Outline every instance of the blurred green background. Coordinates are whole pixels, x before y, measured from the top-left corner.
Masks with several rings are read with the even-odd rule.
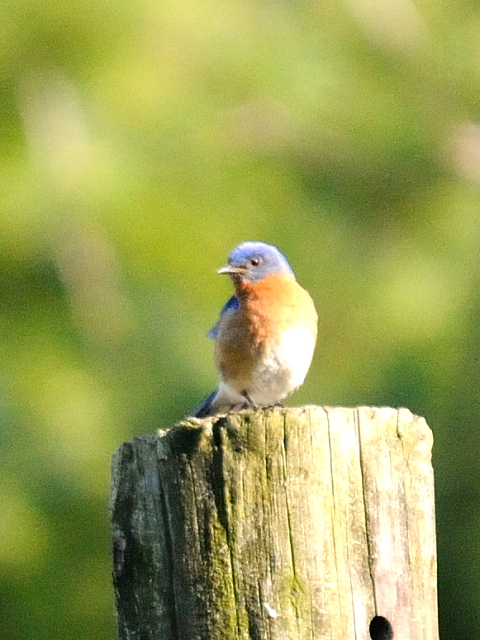
[[[0,637],[10,640],[115,639],[107,497],[111,454],[121,441],[173,424],[190,411],[216,383],[211,343],[204,337],[231,290],[228,281],[215,275],[233,246],[247,239],[276,243],[288,257],[301,283],[312,293],[321,317],[319,343],[310,376],[290,403],[405,406],[426,417],[435,434],[440,616],[442,638],[478,638],[480,625],[480,367],[480,4],[470,1],[355,0],[314,2],[286,0],[2,0],[0,15],[0,123],[2,135],[0,166],[0,486]]]

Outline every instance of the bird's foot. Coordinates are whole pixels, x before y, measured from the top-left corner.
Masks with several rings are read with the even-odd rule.
[[[253,401],[246,390],[241,393],[241,395],[245,398],[246,402],[242,408],[252,408],[253,410],[257,410],[258,408],[257,406]]]
[[[278,408],[284,408],[285,406],[283,402],[279,400],[280,401],[273,402],[263,406],[262,408],[265,410],[267,409]]]

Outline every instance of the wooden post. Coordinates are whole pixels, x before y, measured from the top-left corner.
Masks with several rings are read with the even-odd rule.
[[[120,640],[367,640],[372,619],[371,636],[377,640],[392,638],[386,618],[390,623],[396,640],[437,640],[436,567],[433,475],[431,464],[432,434],[425,421],[405,409],[375,408],[326,408],[312,407],[250,411],[202,420],[192,419],[156,436],[140,438],[122,445],[114,455],[111,500],[114,552],[114,582]]]

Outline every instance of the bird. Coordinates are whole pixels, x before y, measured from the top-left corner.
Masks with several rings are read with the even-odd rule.
[[[230,253],[227,265],[219,269],[217,273],[229,276],[236,291],[225,304],[216,323],[206,336],[215,341],[215,361],[220,379],[218,386],[193,412],[194,417],[201,418],[225,411],[236,411],[250,407],[255,409],[260,406],[282,405],[282,400],[302,385],[309,369],[316,344],[318,318],[314,303],[308,292],[300,286],[288,261],[276,246],[256,241],[247,241],[236,246]]]

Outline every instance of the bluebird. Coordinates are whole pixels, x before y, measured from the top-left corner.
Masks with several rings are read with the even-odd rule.
[[[215,359],[220,378],[219,385],[194,412],[195,417],[204,417],[225,410],[235,410],[262,405],[280,404],[283,399],[302,385],[311,363],[317,336],[317,315],[314,304],[308,292],[299,285],[287,260],[275,246],[259,242],[244,242],[232,250],[226,266],[218,270],[219,274],[229,275],[236,292],[224,306],[217,322],[206,336],[216,341]]]

